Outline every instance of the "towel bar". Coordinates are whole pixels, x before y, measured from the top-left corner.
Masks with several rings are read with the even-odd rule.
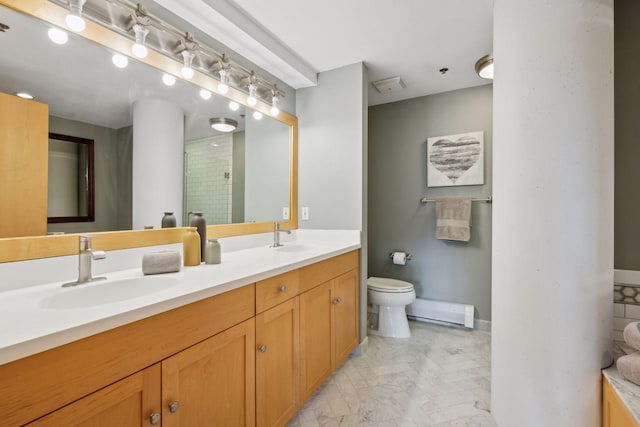
[[[478,199],[472,198],[471,201],[474,202],[487,202],[485,203],[490,204],[494,201],[493,200],[492,196],[490,196],[486,198],[476,198]],[[419,201],[423,204],[430,203],[437,201],[434,199],[427,199],[426,197],[422,197]]]

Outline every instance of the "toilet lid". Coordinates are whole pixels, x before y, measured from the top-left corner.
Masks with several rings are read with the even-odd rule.
[[[394,292],[398,293],[403,292],[410,292],[414,290],[413,284],[408,282],[394,279],[375,277],[370,277],[367,281],[368,289],[375,290],[385,292]]]

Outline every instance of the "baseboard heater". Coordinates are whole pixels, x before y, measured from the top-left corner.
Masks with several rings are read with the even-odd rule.
[[[418,298],[411,304],[406,307],[407,316],[411,319],[422,321],[431,321],[449,323],[463,325],[468,328],[474,328],[474,305],[431,300]]]

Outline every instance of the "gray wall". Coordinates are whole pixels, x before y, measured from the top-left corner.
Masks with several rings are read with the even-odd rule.
[[[61,231],[71,233],[131,229],[131,193],[132,149],[130,127],[117,130],[81,122],[50,116],[49,129],[52,132],[94,140],[95,213],[95,222],[48,224],[47,231]]]
[[[615,22],[614,30],[615,46],[615,195],[614,267],[618,269],[640,270],[640,222],[637,217],[640,210],[640,192],[638,188],[640,181],[640,144],[638,140],[640,133],[640,77],[640,27],[637,23],[640,19],[640,3],[636,0],[616,0],[614,4]]]
[[[466,196],[484,198],[492,194],[492,85],[475,87],[376,106],[369,108],[369,275],[395,278],[412,282],[419,297],[445,301],[473,304],[476,308],[476,318],[491,320],[491,205],[473,201],[471,238],[469,243],[435,240],[435,203],[421,204],[418,200],[424,195],[430,199],[446,196]],[[426,145],[427,138],[461,133],[484,130],[484,185],[427,188],[426,169],[427,150]],[[405,266],[395,266],[387,256],[395,249],[410,252],[414,258]]]
[[[245,194],[245,131],[233,132],[233,143],[232,166],[233,175],[232,178],[232,223],[241,223],[245,222],[244,206]]]
[[[362,62],[318,74],[318,86],[298,90],[296,96],[297,114],[299,121],[299,207],[309,207],[310,219],[302,222],[299,212],[299,227],[314,229],[342,229],[361,230],[361,281],[360,286],[361,306],[360,339],[366,335],[366,326],[367,228],[366,196],[367,180],[366,167],[367,145],[367,90],[368,86],[367,69]]]

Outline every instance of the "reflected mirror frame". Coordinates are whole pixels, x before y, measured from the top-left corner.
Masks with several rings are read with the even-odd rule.
[[[43,236],[0,239],[0,263],[15,261],[77,254],[77,233],[57,236]],[[183,64],[151,49],[147,57],[141,60],[130,53],[133,41],[101,25],[88,20],[86,29],[77,35],[94,42],[104,47],[182,79],[180,70]],[[114,250],[182,242],[183,229],[134,230],[105,232],[95,232],[95,243],[105,250]],[[289,170],[290,180],[289,198],[290,202],[290,219],[280,221],[282,230],[292,230],[298,228],[298,152],[298,118],[282,110],[275,119],[289,126],[290,166]],[[0,0],[1,5],[61,28],[66,28],[65,17],[68,11],[47,0]],[[217,88],[218,81],[214,78],[197,71],[190,82],[224,98],[235,101],[248,108],[272,117],[270,113],[271,105],[259,100],[256,106],[251,107],[246,102],[247,94],[231,86],[227,94],[221,94]],[[270,232],[273,232],[273,221],[265,222],[213,225],[207,227],[207,234],[218,238]],[[42,239],[47,239],[44,245]]]
[[[49,132],[49,140],[56,140],[86,145],[87,151],[87,170],[86,168],[87,190],[86,200],[87,206],[87,216],[82,216],[47,217],[47,223],[61,223],[84,222],[91,222],[95,221],[95,192],[94,169],[94,140],[90,139],[72,136]]]

